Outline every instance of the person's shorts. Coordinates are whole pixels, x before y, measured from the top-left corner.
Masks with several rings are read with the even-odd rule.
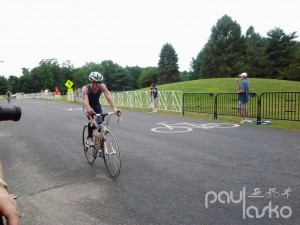
[[[238,104],[238,108],[241,110],[246,110],[248,107],[248,102],[239,101]]]
[[[92,107],[92,108],[96,114],[101,114],[102,112],[102,107],[100,106],[96,106]],[[103,117],[99,116],[97,118],[97,123],[98,125],[102,124],[102,118]],[[83,109],[83,113],[85,114],[86,117],[87,113],[86,109],[83,105],[82,111]]]
[[[151,102],[156,103],[158,100],[157,96],[156,98],[152,97],[150,99]]]

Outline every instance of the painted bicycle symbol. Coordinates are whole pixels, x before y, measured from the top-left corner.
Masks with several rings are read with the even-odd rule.
[[[241,126],[237,124],[225,123],[215,123],[197,124],[193,124],[185,122],[181,123],[174,123],[162,122],[160,123],[156,123],[162,126],[154,128],[153,128],[150,130],[154,132],[165,133],[176,133],[189,132],[195,129],[204,129],[223,128],[233,128]]]
[[[280,194],[280,193],[276,191],[276,188],[269,188],[269,191],[265,193],[265,195],[267,198],[271,198],[272,197],[272,193],[275,198],[279,198]]]

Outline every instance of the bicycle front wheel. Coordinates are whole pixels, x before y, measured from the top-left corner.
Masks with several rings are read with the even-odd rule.
[[[85,125],[83,129],[82,142],[85,155],[87,160],[90,165],[92,165],[95,161],[97,157],[97,152],[95,148],[95,146],[90,147],[90,146],[86,144],[86,142],[88,135],[88,125]]]
[[[114,178],[115,179],[119,176],[121,168],[121,161],[119,147],[116,139],[113,134],[109,131],[107,130],[104,135],[104,152],[103,156],[106,168],[110,177]]]

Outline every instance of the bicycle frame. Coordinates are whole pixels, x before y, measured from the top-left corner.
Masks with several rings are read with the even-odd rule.
[[[111,116],[115,114],[114,112],[107,112],[109,113],[94,114],[94,116],[90,118],[89,123],[90,123],[93,128],[94,126],[93,135],[95,140],[94,141],[96,149],[98,150],[102,147],[101,144],[102,144],[101,141],[102,141],[108,125],[110,121]],[[98,128],[97,119],[100,115],[102,118],[102,123]],[[120,119],[120,116],[118,116],[116,123],[118,123]],[[99,133],[99,129],[101,128],[101,130]]]
[[[111,178],[115,179],[119,176],[121,167],[121,162],[119,149],[117,141],[115,137],[111,131],[107,127],[109,123],[111,116],[115,114],[114,112],[105,113],[99,114],[94,113],[94,115],[89,117],[89,125],[85,125],[83,131],[83,143],[85,155],[90,165],[94,163],[97,157],[103,158],[108,173]],[[90,125],[93,129],[93,140],[94,144],[88,145],[85,141],[87,136],[84,134],[88,128]],[[102,124],[98,126],[97,121],[98,116],[102,116]],[[119,122],[120,118],[117,114],[118,118],[116,122]]]

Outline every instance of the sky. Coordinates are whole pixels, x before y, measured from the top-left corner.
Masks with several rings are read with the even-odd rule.
[[[0,76],[8,77],[11,75],[22,76],[22,68],[32,69],[38,66],[41,60],[56,58],[60,63],[69,60],[76,69],[90,62],[100,63],[104,60],[111,60],[123,67],[130,66],[136,66],[145,67],[158,65],[159,55],[164,44],[168,43],[172,45],[178,56],[179,71],[189,71],[192,58],[196,58],[198,54],[207,42],[211,34],[211,29],[223,15],[228,15],[241,26],[243,35],[251,25],[262,37],[267,37],[267,32],[277,27],[281,28],[287,35],[295,31],[300,36],[300,1],[292,0],[202,0],[75,0],[0,0]],[[296,40],[300,41],[299,36]]]

